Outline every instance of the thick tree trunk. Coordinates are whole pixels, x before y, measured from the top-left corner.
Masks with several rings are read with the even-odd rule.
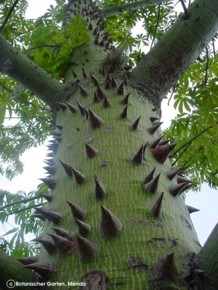
[[[94,290],[171,289],[177,287],[184,289],[200,281],[193,280],[190,274],[193,270],[193,258],[201,249],[188,212],[182,193],[190,184],[179,175],[185,168],[171,168],[168,156],[175,146],[163,140],[160,129],[159,110],[160,98],[169,86],[169,82],[160,90],[163,76],[147,75],[146,72],[150,65],[142,61],[131,78],[129,72],[122,68],[121,55],[112,48],[103,26],[103,15],[94,5],[85,1],[75,1],[69,5],[67,17],[72,18],[76,13],[86,18],[91,41],[75,50],[72,59],[72,65],[66,73],[65,78],[67,84],[63,93],[58,92],[59,103],[51,102],[51,95],[45,101],[55,107],[54,118],[56,130],[53,134],[54,140],[50,145],[54,158],[47,160],[49,177],[42,180],[51,188],[49,207],[37,209],[37,216],[47,218],[43,235],[37,240],[43,245],[40,255],[40,264],[29,264],[27,267],[39,273],[41,279],[57,282],[55,289],[63,289],[63,285],[71,287],[68,283],[76,281],[87,284],[80,289]],[[158,82],[157,87],[146,85],[145,92],[139,82],[146,77]],[[171,82],[178,78],[174,64]],[[201,49],[196,46],[193,54]],[[52,84],[48,80],[47,89]]]
[[[37,275],[29,270],[30,269],[24,269],[20,263],[16,260],[14,258],[10,257],[4,253],[5,252],[0,251],[0,277],[1,275],[0,284],[0,289],[4,290],[5,289],[15,288],[16,290],[16,284],[14,283],[17,283],[17,287],[22,290],[27,289],[27,285],[29,286],[28,289],[33,290],[38,288],[34,286],[34,283],[38,284],[37,283]]]
[[[218,284],[218,223],[213,230],[199,254],[200,261],[202,265],[202,268],[205,272],[204,277],[205,275],[205,280],[206,288],[207,290],[211,290],[216,289],[216,288]]]

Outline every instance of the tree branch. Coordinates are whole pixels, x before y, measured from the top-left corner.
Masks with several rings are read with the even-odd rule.
[[[207,240],[200,253],[199,254],[201,264],[202,262],[203,270],[205,270],[205,278],[206,286],[208,290],[216,289],[216,288],[218,284],[218,222]]]
[[[60,83],[57,79],[55,79],[44,70],[38,66],[27,57],[16,49],[6,41],[6,40],[0,33],[0,72],[5,74],[17,81],[23,85],[37,96],[47,104],[53,108],[58,97],[64,89],[64,85]]]
[[[24,203],[37,199],[44,197],[40,195],[38,196],[36,196],[29,198],[22,199],[18,201],[7,204],[4,206],[0,208],[0,211],[4,210],[5,208],[10,207],[15,205]]]
[[[9,11],[3,23],[0,28],[0,32],[1,34],[4,28],[12,13],[16,6],[19,1],[20,0],[15,0],[15,1],[12,6],[9,10]]]
[[[104,15],[107,17],[108,17],[126,12],[132,11],[147,7],[147,6],[158,5],[162,3],[169,1],[167,0],[142,0],[144,1],[140,1],[128,3],[116,6],[109,7],[105,7],[103,10]]]
[[[218,0],[195,0],[188,10],[189,19],[184,19],[184,15],[180,17],[151,50],[138,64],[132,73],[133,77],[141,86],[153,102],[156,107],[160,107],[161,101],[168,91],[173,87],[180,77],[190,66],[196,60],[200,53],[216,33],[218,29],[218,17],[217,13],[218,9]]]
[[[8,285],[6,284],[8,280],[13,280],[16,282],[34,282],[36,283],[38,278],[36,274],[30,270],[26,269],[23,268],[21,263],[20,263],[15,259],[14,258],[7,255],[2,251],[0,249],[0,271],[1,275],[0,284],[0,289],[7,289],[11,288],[6,286]],[[31,290],[36,289],[36,287],[32,287],[20,286],[21,287],[17,287],[21,290]],[[17,288],[16,286],[13,288]]]

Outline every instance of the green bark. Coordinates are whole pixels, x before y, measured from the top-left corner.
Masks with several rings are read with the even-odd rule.
[[[138,10],[145,7],[154,5],[158,5],[168,1],[158,0],[148,0],[144,1],[137,1],[130,3],[108,7],[105,7],[103,10],[105,16],[108,17],[122,13],[127,12]]]
[[[73,281],[80,281],[84,274],[93,270],[103,270],[110,279],[110,289],[154,289],[149,285],[157,285],[152,280],[157,276],[150,270],[161,256],[174,252],[180,280],[187,275],[188,269],[187,253],[191,251],[197,253],[200,249],[197,237],[182,196],[174,196],[169,192],[169,188],[176,183],[176,179],[170,181],[166,176],[166,172],[170,170],[170,165],[167,160],[163,165],[155,160],[151,153],[150,145],[145,149],[145,160],[138,165],[131,162],[131,158],[143,144],[149,144],[161,135],[159,130],[153,134],[148,133],[148,128],[153,125],[149,118],[157,115],[152,111],[153,106],[146,101],[141,94],[130,87],[125,88],[127,92],[131,92],[128,107],[128,116],[125,120],[119,117],[125,106],[121,102],[124,96],[117,95],[115,88],[105,92],[111,105],[106,109],[102,103],[93,103],[93,97],[96,90],[90,82],[80,80],[88,92],[88,97],[81,97],[79,89],[69,102],[77,107],[77,101],[84,107],[97,113],[104,122],[101,127],[94,129],[90,124],[90,114],[88,120],[78,112],[73,115],[69,109],[57,113],[57,124],[62,126],[60,143],[54,161],[56,172],[55,176],[56,184],[53,194],[53,199],[49,206],[53,211],[61,214],[62,218],[59,226],[74,233],[78,232],[78,227],[72,215],[67,201],[74,203],[87,211],[84,221],[91,226],[91,233],[87,238],[98,246],[97,255],[88,261],[81,259],[77,248],[65,255],[59,254],[50,256],[43,252],[41,254],[41,261],[54,261],[58,268],[51,280],[64,282]],[[123,227],[121,232],[113,237],[103,237],[99,229],[101,222],[101,204],[115,214],[122,223]],[[141,182],[144,176],[156,168],[154,177],[161,173],[157,190],[153,193],[149,192]],[[67,175],[59,160],[64,162],[78,170],[85,176],[85,181],[78,185],[75,179]],[[163,203],[160,217],[154,217],[150,211],[151,206],[159,196],[164,191]],[[96,198],[94,193],[95,175],[101,181],[106,190],[106,195],[102,198]],[[86,142],[98,150],[97,155],[91,159],[87,157],[85,149]],[[131,129],[131,124],[141,115],[139,127],[136,131]],[[137,266],[132,266],[130,260],[138,259],[144,262]],[[45,233],[54,233],[51,229],[53,223],[47,223]],[[99,85],[103,86],[105,77],[101,77]],[[50,239],[49,235],[45,234],[44,239]]]
[[[185,15],[181,15],[179,19],[175,23],[140,62],[133,71],[134,78],[141,82],[145,91],[154,96],[158,96],[157,104],[160,104],[162,99],[166,94],[174,85],[179,78],[190,66],[195,61],[207,44],[217,32],[218,28],[218,0],[198,0],[193,2],[188,11],[189,18],[187,20]]]
[[[0,35],[0,72],[5,74],[17,81],[23,85],[33,93],[47,104],[52,107],[53,107],[57,100],[64,87],[59,81],[55,79],[44,70],[38,66],[27,57],[7,42],[3,35]]]
[[[69,83],[59,99],[63,103],[55,104],[55,120],[58,129],[54,132],[53,148],[54,159],[49,161],[51,177],[44,179],[51,189],[52,199],[47,208],[36,210],[47,219],[42,239],[51,242],[46,251],[42,246],[39,263],[48,263],[45,278],[55,282],[65,283],[76,281],[86,282],[87,286],[81,289],[93,290],[108,289],[114,290],[150,289],[186,289],[191,280],[183,280],[190,273],[190,252],[197,254],[201,249],[181,192],[186,188],[187,184],[178,184],[176,175],[171,179],[166,175],[172,170],[165,150],[172,149],[156,140],[161,137],[160,124],[154,119],[159,118],[158,109],[160,98],[169,86],[162,83],[165,78],[163,65],[168,67],[172,74],[171,82],[176,80],[180,74],[169,60],[155,63],[162,73],[152,77],[158,85],[154,89],[153,80],[149,89],[148,84],[151,79],[151,74],[146,72],[153,68],[153,61],[146,64],[142,61],[133,73],[133,77],[129,78],[129,73],[123,69],[119,53],[112,49],[103,29],[103,14],[95,7],[85,1],[73,1],[69,7],[68,18],[73,17],[77,13],[86,19],[88,11],[90,42],[82,45],[73,53],[72,64],[64,79]],[[90,226],[86,226],[87,236],[82,233],[75,216]],[[72,215],[69,203],[82,207],[82,212]],[[168,55],[158,46],[160,59]],[[137,81],[145,81],[146,95]],[[62,238],[60,229],[64,229],[71,234]],[[189,62],[193,61],[187,49],[186,51]],[[171,39],[177,40],[176,33],[172,32]],[[58,283],[53,289],[64,289]],[[190,51],[195,55],[196,49]],[[161,92],[159,84],[163,85]],[[180,185],[182,190],[177,190]],[[72,81],[72,69],[74,78]],[[51,94],[45,97],[51,98]]]
[[[0,284],[0,289],[4,290],[5,289],[9,289],[10,283],[12,283],[11,286],[13,285],[13,281],[19,283],[27,283],[33,282],[31,283],[37,282],[37,275],[28,269],[23,269],[22,264],[13,258],[5,254],[4,252],[0,251],[0,271],[1,275]],[[25,290],[28,288],[24,285],[18,288],[22,290],[26,289]],[[29,286],[28,289],[32,290],[37,288]]]
[[[199,256],[202,266],[203,270],[205,270],[205,275],[204,273],[205,278],[206,290],[211,290],[216,289],[216,288],[218,284],[218,248],[217,250],[218,244],[218,224],[217,224],[210,235],[201,251],[200,250]]]

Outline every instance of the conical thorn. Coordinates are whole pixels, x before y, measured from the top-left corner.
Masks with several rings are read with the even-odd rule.
[[[32,241],[35,241],[43,245],[43,246],[46,250],[49,253],[47,254],[52,254],[56,251],[56,247],[53,241],[49,240],[46,240],[38,237],[38,238],[33,239]]]
[[[79,184],[83,183],[85,180],[85,175],[83,174],[78,170],[72,167],[73,174],[75,179],[76,183]]]
[[[138,164],[142,164],[144,156],[144,145],[142,145],[138,151],[132,156],[131,161],[134,163]]]
[[[37,273],[44,279],[49,279],[54,272],[55,270],[55,266],[53,262],[38,262],[23,266],[23,268],[27,268],[33,270]]]
[[[152,214],[156,217],[159,217],[161,212],[161,208],[163,199],[164,192],[163,194],[163,191],[157,199],[152,206],[150,210]]]
[[[109,237],[114,236],[120,233],[122,229],[122,224],[118,218],[105,207],[102,204],[101,206],[102,215],[101,219],[100,230],[102,235],[106,237]]]
[[[158,280],[165,281],[174,281],[178,274],[174,259],[174,253],[170,253],[172,254],[167,254],[161,257],[153,267],[154,278]]]
[[[76,218],[75,220],[78,226],[79,230],[79,234],[84,237],[87,237],[91,231],[91,226]]]
[[[141,116],[139,117],[131,124],[130,128],[133,130],[137,130],[139,126],[139,121],[140,123]]]
[[[95,182],[94,187],[94,196],[98,199],[100,199],[104,197],[106,193],[106,189],[102,182],[99,180],[97,176],[95,176],[94,179]]]
[[[71,166],[63,162],[64,161],[59,160],[64,169],[64,170],[69,177],[73,177],[73,171]]]
[[[128,113],[128,106],[126,105],[122,112],[121,111],[120,118],[125,119],[127,119]]]
[[[149,182],[145,184],[146,189],[151,193],[156,193],[157,191],[158,184],[160,175],[160,172],[158,175]]]
[[[165,145],[154,147],[156,148],[151,148],[152,154],[155,159],[159,162],[163,164],[167,158],[169,154],[174,148],[177,145],[175,144],[168,144],[170,145]]]
[[[176,196],[180,194],[187,185],[187,183],[185,182],[177,184],[175,184],[170,186],[169,189],[170,193],[174,196]]]
[[[151,181],[153,178],[154,173],[156,169],[156,167],[154,167],[154,169],[144,177],[143,177],[141,181],[143,185],[144,184],[145,184]]]
[[[78,111],[77,107],[67,102],[66,103],[70,111],[74,114],[77,112],[78,112]]]
[[[79,220],[83,220],[86,214],[86,210],[80,207],[79,206],[68,201],[67,202],[69,205],[74,218],[78,218]]]
[[[152,126],[148,128],[148,132],[151,134],[154,134],[161,125],[162,124],[164,123],[162,122],[158,122],[152,125]]]
[[[55,245],[57,249],[60,254],[64,254],[65,255],[73,251],[74,247],[74,243],[68,239],[65,238],[60,236],[48,233],[48,234],[52,239],[53,240]]]
[[[91,127],[95,129],[96,128],[100,128],[104,123],[104,121],[95,113],[91,110],[90,109],[88,110],[89,114],[89,119]]]
[[[89,260],[95,257],[98,251],[98,245],[89,240],[85,238],[80,236],[81,235],[77,235],[77,250],[78,254],[82,260]]]

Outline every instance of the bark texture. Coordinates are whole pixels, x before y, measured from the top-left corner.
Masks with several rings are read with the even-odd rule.
[[[66,15],[66,21],[77,15],[86,20],[90,41],[80,46],[72,55],[71,65],[65,75],[66,86],[64,91],[56,94],[59,98],[50,104],[54,109],[55,130],[52,134],[53,138],[49,147],[52,158],[46,159],[48,176],[42,179],[50,188],[48,207],[36,209],[38,218],[46,219],[44,234],[35,240],[42,245],[39,261],[26,266],[39,274],[40,281],[64,282],[65,287],[71,287],[74,280],[80,283],[79,289],[93,290],[172,289],[187,289],[193,286],[192,272],[198,270],[192,259],[201,249],[182,194],[189,185],[189,181],[179,182],[177,176],[185,171],[185,167],[172,169],[168,157],[175,146],[162,138],[159,107],[162,96],[178,78],[180,74],[192,61],[202,46],[200,36],[194,43],[194,49],[189,42],[182,46],[188,56],[177,54],[175,47],[171,48],[167,41],[175,42],[181,30],[177,29],[166,36],[147,57],[148,61],[144,59],[132,74],[122,65],[122,55],[114,49],[107,34],[104,30],[104,14],[90,1],[70,1]],[[186,21],[179,19],[179,27],[186,26]],[[205,1],[198,0],[196,10],[200,4],[205,5]],[[55,289],[63,289],[63,285],[56,284]],[[186,65],[177,67],[177,64],[184,61]],[[167,57],[172,54],[175,48],[175,53],[171,60]],[[213,21],[210,25],[215,25],[214,12],[212,16]],[[211,30],[203,32],[211,36]],[[184,29],[183,34],[191,33]],[[210,6],[214,2],[209,0]],[[166,74],[164,67],[168,68]]]

